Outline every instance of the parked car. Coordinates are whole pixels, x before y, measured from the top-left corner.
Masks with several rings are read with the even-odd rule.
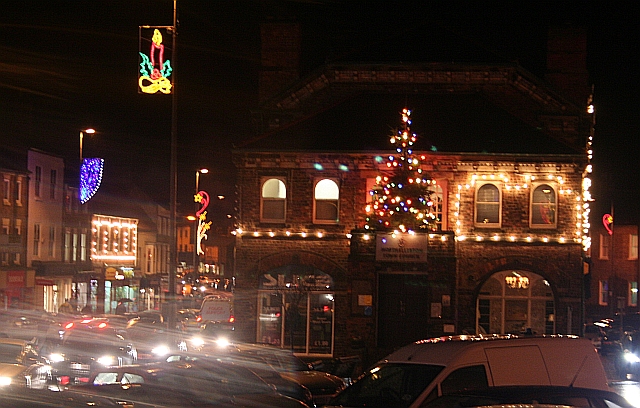
[[[601,327],[594,324],[585,325],[584,332],[584,337],[590,340],[596,349],[600,350],[602,344],[602,340],[605,336],[605,332]]]
[[[141,365],[103,368],[95,371],[88,383],[74,388],[84,392],[120,398],[130,401],[179,407],[188,406],[205,407],[209,406],[280,407],[303,408],[308,406],[295,399],[279,394],[252,372],[246,368],[218,361],[193,359],[188,361],[181,360],[168,363],[153,363]]]
[[[68,324],[62,342],[47,356],[58,379],[63,384],[88,381],[91,370],[104,366],[132,364],[137,360],[137,351],[135,346],[127,339],[122,331],[112,327],[105,319],[87,319]]]
[[[266,344],[242,343],[233,343],[225,346],[211,345],[202,349],[202,351],[212,356],[230,361],[257,370],[276,371],[281,378],[301,385],[310,391],[314,404],[319,405],[325,404],[347,386],[343,379],[328,373],[314,370],[312,366],[299,359],[291,350],[281,348]],[[267,380],[277,387],[279,386],[274,380]]]
[[[422,340],[399,349],[378,362],[353,384],[342,391],[326,405],[338,407],[417,407],[426,402],[451,393],[486,389],[490,386],[569,386],[610,391],[605,371],[599,356],[589,340],[575,336],[547,336],[480,335],[476,336],[454,336]]]
[[[420,407],[429,408],[472,407],[498,405],[502,407],[506,405],[522,407],[524,403],[528,407],[532,404],[547,404],[552,406],[601,407],[610,407],[629,408],[634,407],[625,398],[612,391],[597,390],[585,388],[573,387],[535,386],[508,386],[504,387],[488,387],[484,389],[457,392],[444,395],[423,403]]]
[[[29,341],[18,339],[0,338],[0,390],[9,387],[43,388],[52,381],[51,367],[43,362],[42,358],[38,354],[35,348]]]

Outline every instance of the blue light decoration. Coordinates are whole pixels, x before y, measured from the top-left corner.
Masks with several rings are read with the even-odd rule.
[[[87,202],[95,195],[101,184],[104,165],[104,160],[100,158],[84,158],[80,170],[80,179],[79,198],[81,205]]]

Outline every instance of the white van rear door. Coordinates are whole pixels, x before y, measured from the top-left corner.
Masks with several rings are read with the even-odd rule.
[[[485,349],[490,371],[494,386],[525,385],[550,385],[550,381],[546,366],[541,352],[537,346],[532,346],[504,347],[491,347]]]

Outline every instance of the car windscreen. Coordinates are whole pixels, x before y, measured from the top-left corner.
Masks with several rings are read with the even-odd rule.
[[[440,365],[414,364],[396,364],[391,363],[379,365],[371,369],[362,377],[352,385],[346,388],[331,401],[329,405],[352,407],[408,407],[426,388],[445,367]]]
[[[117,333],[113,330],[75,329],[64,335],[63,348],[90,354],[102,352],[106,348],[110,349],[123,347],[126,342],[123,336]]]

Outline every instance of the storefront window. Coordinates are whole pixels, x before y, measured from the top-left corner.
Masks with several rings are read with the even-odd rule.
[[[258,301],[258,326],[257,341],[270,344],[289,349],[300,354],[331,355],[333,351],[334,297],[332,291],[332,281],[331,277],[314,268],[297,265],[290,265],[264,274],[261,280]]]

